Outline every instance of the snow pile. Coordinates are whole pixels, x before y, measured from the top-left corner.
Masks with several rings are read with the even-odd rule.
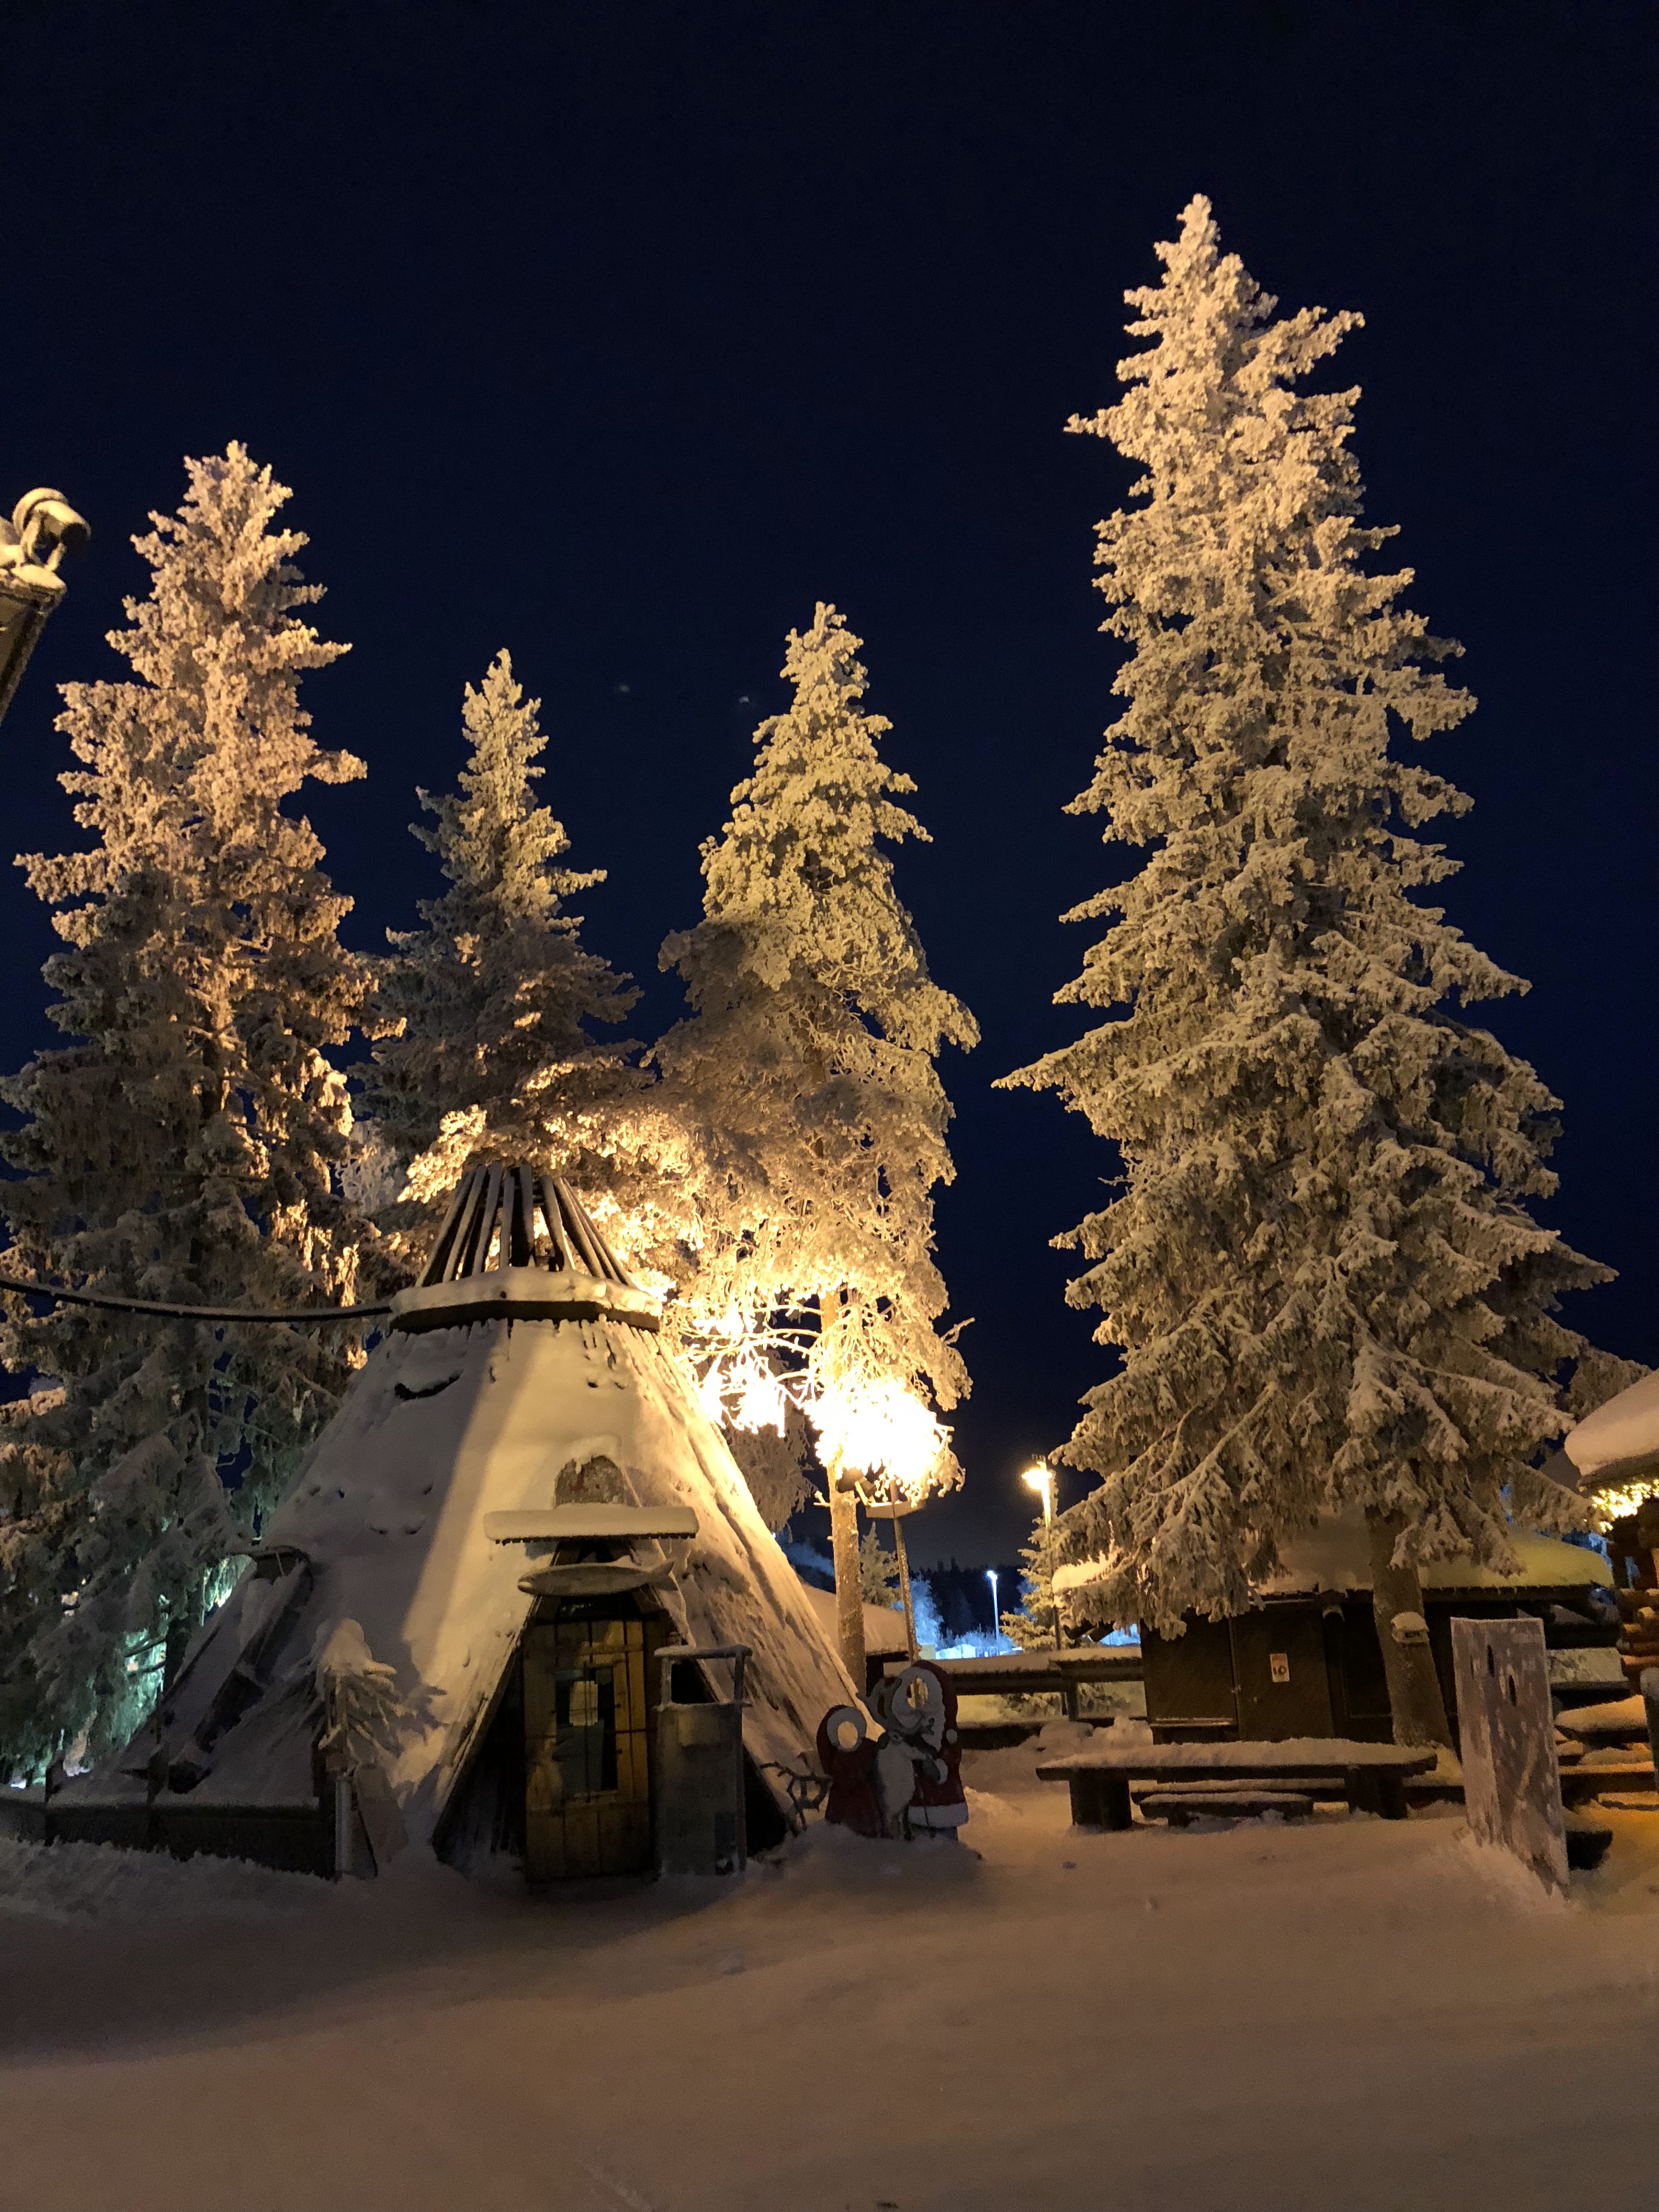
[[[1044,1757],[1056,1757],[1097,1747],[1096,1730],[1087,1724],[1064,1718],[1056,1718],[1047,1722],[1037,1736],[1035,1749]],[[1115,1744],[1120,1740],[1118,1728],[1115,1724],[1109,1740]]]
[[[1659,1987],[1659,1818],[1617,1811],[1610,1858],[1556,1905],[1503,1853],[1473,1847],[1455,1812],[1401,1822],[1319,1816],[1297,1826],[1085,1834],[1070,1828],[1063,1785],[984,1791],[980,1779],[1017,1753],[969,1754],[969,1844],[872,1843],[819,1827],[732,1882],[598,1883],[507,1902],[405,1853],[386,1880],[336,1887],[227,1866],[126,1862],[170,1906],[152,1928],[93,1913],[0,1920],[6,2104],[2,2197],[70,2212],[215,2212],[252,2200],[265,2212],[359,2202],[416,2212],[556,2204],[562,2212],[1003,2212],[1097,2203],[1391,2212],[1424,2198],[1467,2212],[1552,2212],[1581,2195],[1587,2159],[1607,2203],[1647,2202],[1652,2149],[1639,2126],[1586,2131],[1586,2114],[1645,2110]],[[248,1899],[319,1899],[275,1930],[188,1920],[174,1906],[224,1887]],[[22,1856],[40,1870],[109,1869],[117,1854],[63,1847]]]
[[[844,1890],[852,1897],[902,1882],[906,1887],[972,1881],[981,1863],[969,1839],[959,1843],[945,1836],[904,1840],[865,1838],[845,1828],[817,1820],[757,1864],[764,1874],[781,1874],[792,1889],[806,1894],[830,1889]]]
[[[291,1918],[329,1902],[337,1893],[310,1875],[273,1871],[244,1861],[198,1856],[185,1861],[106,1844],[60,1843],[47,1848],[0,1838],[0,1917],[15,1915],[58,1921],[140,1922],[222,1919],[266,1921]]]
[[[1455,1902],[1455,1893],[1471,1876],[1483,1895],[1493,1904],[1524,1917],[1553,1917],[1572,1913],[1577,1908],[1574,1895],[1564,1893],[1541,1881],[1512,1851],[1479,1841],[1464,1826],[1459,1830],[1449,1850],[1429,1863],[1429,1871],[1448,1893],[1448,1902]]]

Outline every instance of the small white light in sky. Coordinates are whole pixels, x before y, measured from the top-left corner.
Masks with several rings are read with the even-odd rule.
[[[619,695],[628,695],[631,693],[631,685],[626,682],[618,682],[614,688],[616,693]]]

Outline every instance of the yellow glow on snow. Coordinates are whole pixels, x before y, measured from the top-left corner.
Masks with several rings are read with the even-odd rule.
[[[1637,1511],[1644,1502],[1659,1492],[1659,1473],[1651,1477],[1621,1487],[1598,1490],[1593,1494],[1590,1501],[1595,1510],[1611,1520],[1628,1516]]]
[[[719,1333],[727,1340],[724,1348],[715,1352],[698,1382],[699,1396],[711,1422],[718,1426],[723,1420],[737,1430],[755,1434],[768,1427],[781,1437],[790,1405],[804,1406],[811,1386],[805,1373],[780,1371],[771,1356],[782,1342],[773,1332],[758,1329],[734,1314]]]
[[[811,1423],[823,1464],[836,1475],[879,1476],[886,1492],[915,1502],[924,1497],[946,1468],[945,1486],[953,1477],[949,1432],[920,1397],[900,1381],[868,1376],[842,1376],[829,1380],[790,1361],[799,1359],[802,1346],[796,1335],[768,1328],[733,1312],[713,1335],[725,1342],[714,1352],[696,1384],[701,1401],[711,1422],[753,1434],[769,1428],[781,1437],[791,1407],[802,1411]]]

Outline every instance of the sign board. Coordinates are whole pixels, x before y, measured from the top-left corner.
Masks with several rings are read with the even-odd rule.
[[[1567,1892],[1567,1856],[1543,1625],[1534,1618],[1499,1620],[1455,1619],[1450,1622],[1467,1817],[1475,1838],[1508,1850],[1549,1887]]]
[[[1289,1684],[1291,1673],[1288,1653],[1272,1651],[1269,1655],[1270,1680],[1275,1684]]]

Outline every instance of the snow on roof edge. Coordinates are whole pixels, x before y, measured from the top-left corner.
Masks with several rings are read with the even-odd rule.
[[[1462,1557],[1431,1563],[1421,1571],[1422,1587],[1428,1592],[1613,1585],[1612,1570],[1599,1553],[1540,1534],[1514,1529],[1510,1539],[1520,1561],[1520,1572],[1505,1575]],[[1255,1587],[1258,1596],[1290,1596],[1326,1590],[1352,1592],[1371,1588],[1366,1534],[1357,1513],[1327,1521],[1305,1534],[1280,1543],[1281,1572]],[[1098,1558],[1060,1567],[1054,1577],[1056,1591],[1082,1589],[1104,1575],[1108,1562]]]
[[[1564,1449],[1581,1475],[1612,1480],[1659,1468],[1659,1373],[1647,1375],[1613,1396],[1575,1426],[1564,1439]]]

